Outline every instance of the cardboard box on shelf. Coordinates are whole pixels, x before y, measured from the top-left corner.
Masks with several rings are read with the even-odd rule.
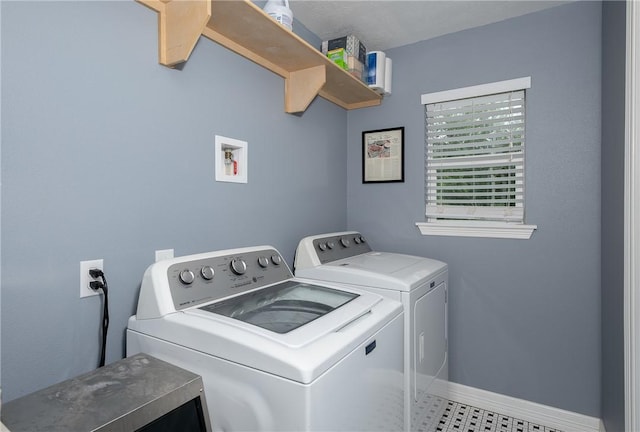
[[[349,73],[350,73],[361,81],[366,82],[367,76],[365,65],[360,61],[356,58],[352,56],[347,56],[347,64]]]
[[[323,54],[327,55],[329,51],[341,48],[345,49],[348,56],[352,56],[359,60],[364,65],[366,65],[366,48],[360,40],[353,35],[348,35],[339,38],[323,41],[321,46],[321,50]]]
[[[367,70],[364,64],[354,56],[348,55],[344,48],[339,48],[337,49],[331,50],[327,53],[327,57],[339,66],[360,80],[366,83],[367,75]]]

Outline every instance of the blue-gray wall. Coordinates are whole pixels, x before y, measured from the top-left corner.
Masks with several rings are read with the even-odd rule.
[[[347,188],[348,228],[362,231],[376,249],[411,253],[440,259],[450,263],[450,379],[455,382],[596,417],[600,417],[600,208],[601,30],[602,6],[600,2],[577,2],[494,24],[449,35],[388,51],[387,55],[393,59],[394,86],[392,95],[379,107],[348,112],[348,170]],[[532,87],[527,93],[526,192],[526,222],[539,225],[531,240],[479,239],[430,236],[421,236],[414,223],[424,220],[423,184],[424,168],[424,108],[420,104],[420,94],[509,79],[527,76],[532,77]],[[361,184],[361,131],[405,125],[406,138],[405,183],[392,184]]]
[[[141,277],[157,249],[174,248],[176,255],[260,244],[274,244],[291,264],[298,239],[312,233],[340,230],[346,228],[345,110],[318,98],[301,117],[283,113],[284,82],[279,77],[202,37],[182,71],[172,70],[157,64],[157,13],[135,2],[2,2],[2,313],[2,397],[7,401],[94,368],[98,362],[101,304],[98,297],[79,299],[79,261],[103,258],[110,289],[111,322],[107,359],[108,363],[124,355],[124,333],[129,315],[134,314]],[[216,134],[248,141],[249,184],[215,183],[213,138]]]
[[[203,38],[181,72],[157,65],[157,14],[133,2],[0,2],[2,49],[1,284],[2,390],[6,401],[94,368],[98,357],[100,303],[97,298],[78,299],[79,260],[104,258],[111,289],[111,323],[107,361],[123,356],[126,320],[134,311],[141,276],[156,249],[174,248],[178,255],[215,249],[269,243],[282,250],[290,264],[297,240],[304,235],[348,228],[362,230],[376,248],[440,258],[451,264],[451,377],[453,381],[594,416],[602,415],[609,431],[621,430],[622,375],[620,262],[621,172],[620,126],[614,114],[621,111],[621,11],[618,6],[584,1],[388,51],[394,62],[394,93],[379,107],[346,112],[319,98],[302,117],[283,114],[283,80]],[[540,228],[529,241],[422,237],[413,223],[423,220],[423,93],[531,75],[533,86],[528,95],[527,220]],[[361,131],[395,126],[406,126],[406,180],[403,184],[361,185]],[[243,185],[214,182],[213,141],[215,133],[249,141],[249,184]]]
[[[625,3],[621,1],[604,1],[603,6],[602,77],[602,214],[602,280],[601,284],[602,296],[602,377],[601,415],[608,432],[624,432],[625,410],[624,396],[625,389],[624,374],[624,176],[625,154],[625,68],[626,46],[626,10]]]

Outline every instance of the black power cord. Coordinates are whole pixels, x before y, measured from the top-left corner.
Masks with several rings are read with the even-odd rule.
[[[99,269],[90,269],[89,273],[92,278],[97,280],[91,281],[89,285],[94,290],[102,289],[104,296],[103,310],[102,327],[102,337],[99,367],[105,366],[105,357],[106,351],[107,335],[109,324],[108,292],[108,286],[106,278],[103,271]]]

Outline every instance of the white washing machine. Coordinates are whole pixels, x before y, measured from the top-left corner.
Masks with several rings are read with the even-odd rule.
[[[216,431],[387,431],[403,429],[403,312],[401,303],[377,294],[340,285],[295,278],[278,252],[269,245],[179,257],[155,263],[148,268],[143,278],[136,315],[129,319],[127,334],[127,355],[144,352],[202,375],[212,427]]]
[[[349,231],[312,236],[301,239],[296,252],[294,267],[296,276],[345,284],[379,294],[402,302],[405,313],[404,320],[405,428],[410,431],[421,430],[432,430],[439,419],[438,407],[442,406],[442,399],[447,397],[448,361],[447,315],[448,265],[442,261],[408,255],[373,251],[364,237],[359,232]]]

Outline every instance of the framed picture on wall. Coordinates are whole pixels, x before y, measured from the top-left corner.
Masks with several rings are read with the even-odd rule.
[[[395,127],[395,128],[366,131],[362,132],[362,183],[404,182],[404,127]]]

